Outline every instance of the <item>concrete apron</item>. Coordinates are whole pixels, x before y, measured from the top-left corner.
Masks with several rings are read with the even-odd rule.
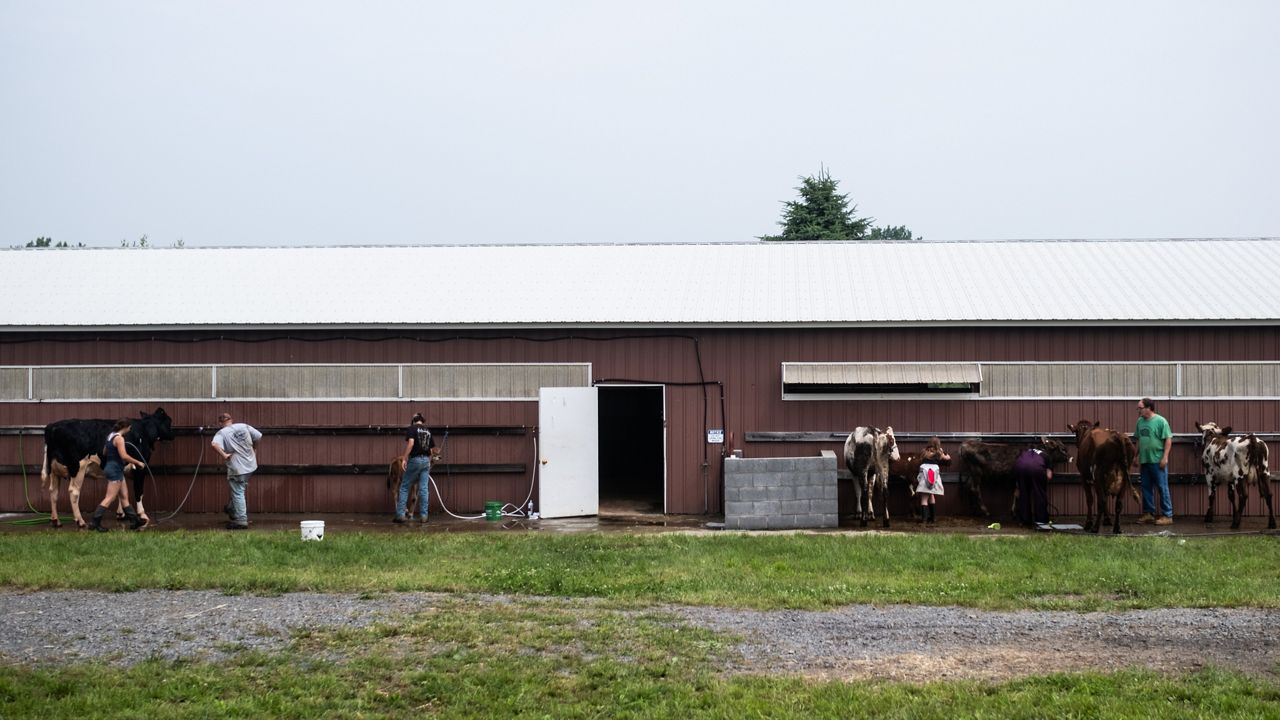
[[[881,530],[878,520],[861,529],[856,518],[842,515],[839,528],[818,530],[723,531],[723,517],[627,513],[575,518],[528,520],[517,517],[504,517],[501,521],[463,520],[440,514],[433,515],[425,526],[413,521],[402,524],[392,523],[390,514],[312,513],[277,513],[273,514],[251,514],[249,531],[287,531],[299,533],[302,520],[324,520],[326,537],[346,533],[450,533],[529,532],[573,533],[594,532],[642,534],[672,532],[718,532],[851,534],[906,533],[951,533],[994,536],[1052,534],[1002,522],[999,529],[989,529],[990,520],[963,516],[939,517],[935,525],[921,525],[911,518],[893,518],[890,531]],[[1239,531],[1230,530],[1230,516],[1206,526],[1201,518],[1176,518],[1172,526],[1158,526],[1136,523],[1136,517],[1127,515],[1121,523],[1124,536],[1203,536],[1249,534],[1277,534],[1266,530],[1266,517],[1245,517]],[[182,513],[167,519],[164,513],[155,513],[152,518],[160,522],[146,528],[144,532],[170,532],[180,530],[226,532],[227,515],[219,513]],[[17,513],[0,514],[0,533],[43,532],[76,533],[70,512],[62,513],[63,527],[54,531],[48,523],[12,524],[14,520],[29,520],[37,516]],[[114,532],[127,529],[112,514],[104,518],[104,525]],[[1065,518],[1059,521],[1082,523],[1084,518]],[[1103,529],[1102,537],[1111,536],[1109,526]]]

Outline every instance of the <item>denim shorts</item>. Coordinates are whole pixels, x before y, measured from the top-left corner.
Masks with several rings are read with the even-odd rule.
[[[103,468],[103,472],[108,482],[113,482],[122,481],[124,478],[123,470],[124,470],[122,463],[112,461],[106,464]]]

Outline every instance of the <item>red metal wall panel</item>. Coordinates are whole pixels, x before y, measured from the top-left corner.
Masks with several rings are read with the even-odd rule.
[[[380,334],[327,332],[181,333],[112,334],[109,339],[61,334],[10,338],[0,346],[0,365],[220,363],[590,362],[595,380],[620,379],[666,384],[668,511],[680,514],[720,510],[721,446],[706,446],[704,428],[724,428],[732,444],[751,456],[807,455],[839,444],[743,443],[743,433],[761,431],[846,431],[863,424],[890,425],[902,432],[1064,432],[1067,424],[1086,417],[1129,431],[1134,419],[1133,401],[782,401],[780,367],[783,361],[1152,361],[1275,360],[1280,358],[1280,330],[1270,327],[1136,328],[1110,327],[1018,328],[920,328],[848,329],[591,330]],[[228,407],[237,418],[263,428],[287,425],[400,425],[419,407],[405,402],[190,402],[167,407],[179,426],[213,425],[217,412]],[[457,463],[533,463],[533,429],[537,424],[537,402],[438,402],[424,408],[432,426],[495,425],[530,427],[525,437],[450,437],[447,459]],[[388,501],[383,476],[258,476],[250,486],[250,501],[262,509],[385,511]],[[268,437],[261,450],[264,464],[370,464],[386,462],[400,449],[394,437]],[[1274,401],[1168,401],[1159,407],[1177,432],[1193,432],[1195,420],[1211,420],[1247,431],[1280,430],[1280,409]],[[488,499],[522,500],[529,491],[529,475],[495,474],[436,478],[452,510],[475,513]],[[150,409],[141,403],[0,403],[0,426],[37,425],[68,417],[108,417]],[[202,475],[196,482],[187,510],[218,511],[226,494],[220,478]],[[151,507],[174,508],[192,480],[187,478],[161,478],[147,498]],[[182,437],[158,450],[157,464],[195,464],[202,442]],[[0,509],[17,510],[27,506],[21,476],[0,477]],[[1193,473],[1198,468],[1192,445],[1177,445],[1172,472]],[[0,465],[18,464],[18,439],[0,436]],[[722,382],[728,417],[720,417],[719,387],[676,383]],[[1064,503],[1075,502],[1069,488],[1054,488]],[[1200,492],[1187,490],[1188,513]],[[39,451],[27,443],[27,463]]]

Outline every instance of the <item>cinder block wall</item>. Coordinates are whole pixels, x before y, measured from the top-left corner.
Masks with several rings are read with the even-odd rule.
[[[725,458],[725,529],[833,528],[838,526],[837,465],[834,451],[823,451],[820,457],[776,458]]]

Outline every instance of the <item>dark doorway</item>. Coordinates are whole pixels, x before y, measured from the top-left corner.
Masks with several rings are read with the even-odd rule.
[[[664,391],[663,386],[599,386],[599,490],[601,514],[636,513],[660,513],[664,511],[665,460]]]

